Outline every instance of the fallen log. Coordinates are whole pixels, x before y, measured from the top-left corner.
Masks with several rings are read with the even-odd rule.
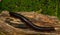
[[[22,22],[18,19],[16,18],[10,17],[9,12],[5,12],[5,11],[1,13],[0,16],[0,30],[6,34],[7,35],[42,35],[40,34],[47,35],[60,35],[60,30],[56,30],[56,32],[38,32],[31,29],[30,28],[28,29],[15,28],[16,25],[13,24],[20,24],[24,22]],[[42,26],[43,28],[43,26],[50,27],[52,26],[56,28],[59,28],[60,26],[59,27],[60,21],[56,18],[58,17],[51,16],[40,14],[39,14],[32,12],[17,12],[20,13],[28,18],[30,19],[28,20],[31,20],[34,24],[38,26]],[[12,25],[8,25],[10,24],[5,22],[7,19],[8,18],[13,20],[9,22],[12,22]],[[18,22],[17,23],[17,21],[18,21]]]

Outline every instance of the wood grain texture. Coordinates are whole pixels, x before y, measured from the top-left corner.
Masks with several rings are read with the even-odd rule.
[[[3,11],[0,15],[0,30],[6,34],[7,35],[60,35],[60,29],[56,29],[56,31],[54,32],[38,32],[34,30],[30,29],[27,25],[25,26],[29,28],[27,29],[25,29],[15,28],[16,25],[14,24],[23,24],[23,22],[20,22],[22,21],[16,18],[10,17],[9,12],[5,11]],[[43,26],[47,27],[51,27],[52,26],[56,28],[60,28],[60,20],[56,19],[58,18],[54,16],[42,15],[44,14],[38,14],[34,12],[16,12],[19,13],[25,16],[26,17],[36,25],[38,26],[42,26],[43,28]],[[12,22],[10,26],[9,23],[4,22],[8,19],[12,19],[8,21]]]

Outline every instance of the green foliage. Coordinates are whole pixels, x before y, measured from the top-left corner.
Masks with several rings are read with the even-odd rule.
[[[60,17],[59,13],[60,14],[59,10],[60,12],[59,8],[60,10],[60,0],[3,0],[0,5],[1,5],[2,4],[2,8],[0,10],[5,10],[17,12],[15,11],[33,11],[44,14],[52,15]],[[42,10],[41,12],[39,11]],[[1,7],[1,6],[0,6],[0,7]]]
[[[2,2],[0,2],[0,12],[3,10],[14,11],[12,12],[23,11],[36,11],[34,12],[45,14],[57,16],[60,20],[60,0],[2,0]],[[2,34],[1,32],[0,35]]]
[[[33,11],[39,10],[39,2],[36,0],[3,0],[2,3],[2,10],[6,10],[15,11],[32,11],[35,10]]]

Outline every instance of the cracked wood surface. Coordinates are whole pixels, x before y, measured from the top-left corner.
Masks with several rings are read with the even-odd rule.
[[[42,26],[43,28],[43,26],[47,27],[51,27],[52,26],[56,28],[56,32],[38,32],[31,29],[27,26],[25,26],[29,28],[30,29],[25,29],[15,28],[16,24],[23,24],[25,23],[21,22],[22,21],[16,18],[10,17],[9,12],[5,11],[3,11],[0,15],[0,30],[6,34],[7,35],[42,35],[40,34],[47,35],[60,35],[60,19],[59,21],[57,18],[58,17],[45,15],[41,14],[38,14],[34,12],[18,12],[16,13],[20,13],[26,17],[36,25],[38,26]],[[12,25],[8,25],[10,24],[5,22],[7,20],[8,20],[12,23],[10,23]],[[59,29],[57,29],[58,27]],[[9,20],[10,19],[12,20]]]

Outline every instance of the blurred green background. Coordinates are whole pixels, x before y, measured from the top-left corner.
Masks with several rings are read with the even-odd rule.
[[[60,0],[2,0],[0,3],[0,12],[6,10],[16,12],[26,11],[29,12],[35,11],[33,12],[41,13],[46,15],[57,16],[60,20],[60,11],[59,13],[60,9]]]
[[[60,10],[60,0],[2,0],[2,2],[0,2],[0,11],[6,10],[15,12],[22,11],[28,11],[29,12],[34,11],[38,13],[46,14],[56,16],[60,17],[59,13],[60,14],[59,10],[60,12],[59,8]]]

